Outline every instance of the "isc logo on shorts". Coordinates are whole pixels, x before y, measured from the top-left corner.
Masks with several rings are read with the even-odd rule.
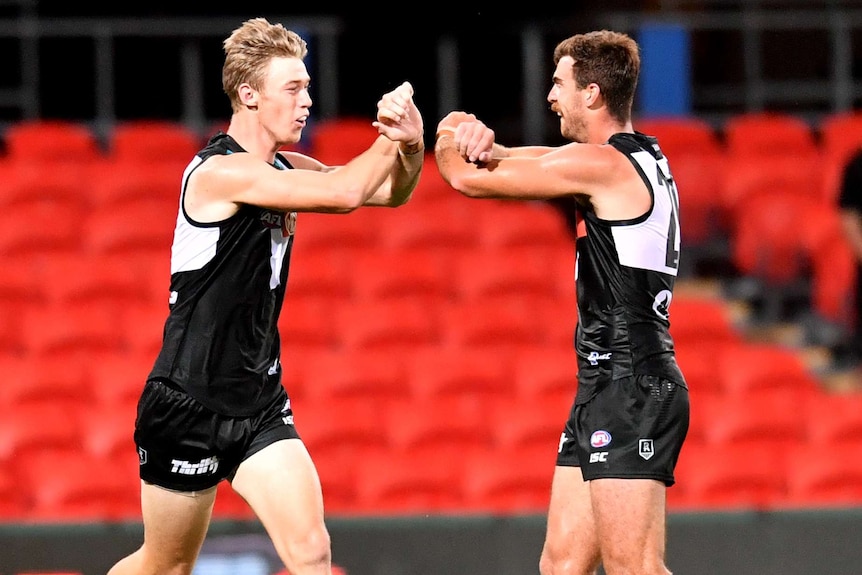
[[[608,452],[595,452],[590,454],[589,463],[607,462]]]

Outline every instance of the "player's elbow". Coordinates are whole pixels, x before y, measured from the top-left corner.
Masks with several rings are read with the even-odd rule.
[[[450,178],[449,183],[451,187],[463,195],[472,198],[481,198],[486,196],[484,189],[476,185],[472,178],[469,176],[457,175]]]
[[[350,213],[363,205],[367,197],[364,190],[360,186],[352,187],[351,187],[334,192],[330,197],[330,208],[334,211],[340,213]]]

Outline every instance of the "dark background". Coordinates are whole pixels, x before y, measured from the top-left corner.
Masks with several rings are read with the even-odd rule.
[[[289,17],[336,16],[344,23],[339,40],[339,103],[341,115],[372,115],[380,95],[407,79],[416,87],[416,100],[426,116],[426,125],[436,119],[437,88],[435,61],[438,38],[448,34],[459,38],[462,106],[491,122],[502,123],[502,129],[516,121],[521,109],[520,47],[515,33],[526,22],[538,22],[548,37],[547,60],[555,42],[566,36],[593,28],[592,15],[600,11],[648,9],[657,2],[626,0],[591,0],[562,3],[525,3],[514,8],[488,2],[356,3],[352,7],[333,9],[334,3],[304,3],[255,1],[224,5],[206,2],[167,1],[98,3],[66,2],[51,0],[7,4],[0,0],[0,16],[34,15],[41,19],[99,18],[220,17],[235,18],[237,25],[249,17],[264,16],[292,27]],[[156,44],[145,39],[121,38],[115,43],[115,95],[117,119],[140,118],[180,118],[181,104],[175,93],[183,75],[176,48],[182,39],[167,39]],[[40,41],[41,117],[89,120],[97,114],[94,94],[93,49],[90,39],[51,38]],[[205,115],[210,118],[230,117],[228,102],[221,90],[222,47],[216,38],[201,43],[206,84]],[[0,39],[0,63],[0,89],[18,86],[22,74],[15,56],[21,48],[15,41]],[[19,109],[0,109],[0,123],[21,120]]]

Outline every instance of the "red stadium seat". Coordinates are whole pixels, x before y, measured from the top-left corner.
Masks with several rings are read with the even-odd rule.
[[[58,355],[63,354],[69,357],[94,353],[118,351],[122,350],[124,334],[118,329],[117,320],[113,310],[105,307],[93,308],[86,306],[64,306],[55,304],[27,312],[23,326],[23,340],[30,352],[43,357],[51,354]]]
[[[98,161],[104,157],[99,141],[94,132],[84,124],[73,121],[39,119],[19,121],[13,124],[4,133],[7,157],[13,162],[51,162],[52,166],[59,162],[77,162],[86,163]]]
[[[28,354],[21,357],[0,356],[0,371],[4,377],[4,382],[0,390],[0,405],[5,405],[9,409],[16,409],[26,406],[53,405],[63,407],[71,412],[91,405],[93,401],[92,385],[88,377],[88,361],[94,361],[95,358],[44,357],[33,354]]]
[[[361,301],[388,301],[400,299],[421,299],[438,305],[452,300],[455,296],[455,287],[452,275],[450,257],[444,249],[424,248],[406,248],[402,249],[361,251],[351,262],[356,298]]]
[[[806,278],[810,272],[812,244],[817,244],[808,233],[820,232],[835,224],[808,222],[816,217],[818,222],[837,221],[837,215],[832,207],[826,205],[818,198],[797,193],[776,190],[769,193],[762,193],[746,201],[746,208],[735,220],[735,228],[733,233],[731,260],[738,273],[755,277],[773,286],[787,286]]]
[[[330,166],[344,165],[356,156],[366,150],[376,140],[378,133],[372,125],[372,120],[362,117],[342,116],[337,118],[323,119],[310,126],[309,141],[310,141],[309,154],[313,157]]]
[[[839,231],[826,238],[817,246],[817,253],[830,255],[826,257],[814,257],[812,261],[811,290],[811,301],[813,310],[823,319],[843,328],[846,334],[851,334],[855,329],[856,284],[858,271],[856,258],[846,236]]]
[[[427,205],[439,202],[461,201],[460,194],[453,189],[441,176],[432,150],[426,149],[423,167],[417,184],[409,201],[410,210],[420,211]]]
[[[129,254],[159,254],[166,258],[170,252],[178,211],[177,201],[152,197],[126,201],[121,204],[111,204],[91,212],[84,223],[85,247],[93,253],[106,255]]]
[[[749,446],[728,444],[714,445],[691,444],[683,446],[675,473],[676,483],[668,492],[670,509],[727,510],[738,509],[769,510],[785,499],[787,490],[784,459],[777,453],[767,448],[753,448]]]
[[[656,137],[662,150],[669,159],[672,166],[684,156],[693,155],[716,155],[722,153],[722,143],[715,128],[705,120],[691,116],[670,116],[666,117],[653,116],[636,119],[635,124],[635,129],[642,133]]]
[[[213,517],[219,519],[248,520],[255,519],[255,515],[248,503],[237,493],[233,490],[229,483],[225,482],[221,482],[217,488],[217,492],[213,510]]]
[[[34,201],[20,204],[13,210],[0,210],[0,253],[10,256],[41,257],[48,253],[80,253],[83,249],[83,221],[85,209],[82,203],[74,207],[68,203],[61,203],[53,201]]]
[[[349,462],[364,458],[372,454],[388,452],[392,447],[380,410],[372,402],[362,403],[350,401],[339,401],[336,396],[326,401],[291,401],[296,428],[313,459],[327,459],[332,461]]]
[[[723,202],[723,193],[722,180],[726,164],[724,156],[719,154],[690,154],[671,156],[670,167],[675,182],[678,188],[681,232],[685,246],[702,246],[712,241],[717,241],[729,230]]]
[[[369,450],[358,450],[353,457],[332,457],[325,450],[316,454],[314,461],[322,487],[324,502],[327,514],[354,515],[364,512],[371,514],[375,513],[374,508],[362,509],[358,501],[357,470],[360,459],[364,457]]]
[[[101,459],[82,452],[54,452],[42,453],[30,459],[22,468],[20,472],[32,489],[34,504],[29,516],[31,520],[46,522],[93,521],[114,521],[140,519],[140,482],[138,478],[138,455],[132,450],[124,457]]]
[[[134,272],[135,261],[131,261],[127,258],[119,259],[108,259],[88,253],[74,254],[58,254],[43,260],[34,271],[41,284],[41,289],[49,299],[50,304],[62,307],[75,306],[107,307],[119,311],[128,306],[147,303],[150,297],[149,286],[142,282]]]
[[[538,396],[529,400],[515,400],[511,399],[489,402],[490,425],[493,430],[496,449],[516,453],[521,450],[528,452],[533,449],[544,450],[552,455],[557,448],[574,399],[574,393],[569,402],[563,403],[550,396],[542,397]]]
[[[757,209],[750,204],[760,195],[783,194],[791,198],[804,197],[823,202],[827,197],[822,171],[822,164],[818,156],[788,154],[781,156],[769,156],[747,155],[729,157],[725,160],[721,175],[716,180],[721,186],[718,199],[721,203],[721,216],[726,223],[729,232],[734,232],[738,219]]]
[[[821,149],[826,157],[834,159],[843,164],[849,159],[850,155],[862,147],[862,111],[856,110],[827,113],[820,121],[818,128]]]
[[[724,140],[727,151],[730,155],[747,155],[751,156],[775,154],[797,156],[819,154],[813,128],[802,118],[791,114],[776,112],[743,112],[735,115],[726,120],[722,128]]]
[[[176,211],[179,205],[183,172],[192,156],[188,156],[183,162],[166,160],[155,163],[142,163],[132,159],[125,159],[104,164],[93,170],[92,184],[88,190],[88,198],[93,205],[99,208],[115,206],[117,210],[121,210],[126,201],[159,200],[172,207]]]
[[[750,392],[746,394],[738,394],[712,399],[700,406],[704,418],[706,443],[712,446],[723,446],[732,445],[739,448],[747,448],[754,453],[770,452],[776,455],[786,456],[806,441],[806,429],[799,419],[800,408],[803,404],[798,397],[788,394]]]
[[[484,204],[476,210],[477,214],[476,224],[478,228],[480,246],[493,250],[498,249],[522,248],[527,247],[541,250],[561,245],[570,246],[572,241],[565,220],[556,208],[545,202],[531,202],[496,200]]]
[[[707,338],[702,344],[695,339],[691,339],[681,345],[676,345],[675,352],[678,364],[683,373],[690,391],[693,397],[702,397],[722,395],[725,391],[718,368],[719,364],[718,360],[719,350],[724,347],[733,348],[744,345],[741,341],[737,343],[729,342],[713,342]]]
[[[413,391],[413,395],[421,400],[430,400],[434,398],[458,398],[470,405],[483,406],[488,399],[513,397],[515,393],[511,372],[511,357],[501,355],[496,351],[471,350],[460,348],[449,348],[432,347],[415,351],[406,365],[408,376],[407,382]]]
[[[460,253],[454,263],[459,298],[471,302],[491,297],[515,297],[520,296],[555,301],[560,294],[561,282],[558,278],[558,272],[564,267],[557,261],[552,261],[543,250],[523,247],[519,248],[471,250]]]
[[[5,466],[0,469],[0,521],[6,522],[13,521],[24,521],[30,507],[30,503],[28,495],[21,487],[13,473]]]
[[[117,337],[121,340],[122,351],[138,357],[139,361],[135,361],[135,371],[140,371],[140,360],[145,363],[154,361],[161,347],[164,328],[169,312],[169,307],[166,301],[150,301],[125,307],[116,315],[115,320],[122,328],[117,330]]]
[[[347,349],[362,351],[386,350],[391,352],[399,350],[407,350],[420,346],[439,345],[442,337],[442,328],[438,319],[440,313],[432,303],[419,298],[392,300],[381,300],[340,304],[334,313],[334,321],[341,335],[341,340]]]
[[[358,280],[354,273],[353,256],[364,254],[365,250],[357,250],[355,254],[346,252],[337,248],[332,249],[308,246],[300,242],[294,246],[284,305],[288,307],[310,299],[321,299],[331,306],[335,301],[348,300],[353,296],[353,283]]]
[[[25,346],[20,336],[22,319],[14,315],[15,305],[5,302],[0,305],[0,357],[7,355],[19,356],[25,352]]]
[[[472,248],[478,245],[479,235],[475,220],[475,213],[467,200],[455,201],[444,201],[425,203],[415,203],[411,200],[408,204],[396,210],[383,211],[375,215],[378,225],[382,231],[379,238],[381,247],[398,250],[413,248],[435,248],[439,249]]]
[[[577,356],[573,348],[538,346],[519,348],[512,357],[514,382],[516,393],[513,399],[521,403],[537,402],[543,405],[557,404],[557,411],[566,412],[573,402],[577,388],[577,375],[578,371]]]
[[[509,350],[523,346],[532,346],[545,343],[543,328],[541,321],[541,310],[537,315],[537,305],[527,297],[516,297],[512,296],[462,301],[442,309],[444,345],[468,349]]]
[[[812,395],[804,405],[804,420],[806,424],[808,442],[825,450],[840,451],[845,446],[849,447],[862,445],[862,392],[855,391],[842,393],[836,392],[825,392]]]
[[[83,441],[77,418],[79,414],[75,412],[71,413],[60,404],[43,404],[29,405],[5,410],[0,422],[0,461],[8,463],[24,458],[25,453],[37,453],[52,450],[81,450]]]
[[[104,461],[117,460],[132,456],[137,452],[133,437],[137,412],[136,401],[127,403],[103,404],[92,406],[81,419],[81,430],[84,450],[89,454]]]
[[[531,449],[501,450],[470,457],[465,464],[463,474],[464,495],[468,509],[486,513],[505,514],[546,514],[550,500],[551,485],[555,467],[556,441],[543,449]]]
[[[842,508],[862,506],[862,443],[842,445],[839,450],[831,443],[828,448],[821,443],[803,446],[794,452],[793,463],[787,467],[787,475],[788,495],[786,505],[794,507],[825,507]]]
[[[298,214],[297,219],[294,249],[304,249],[316,252],[323,250],[332,249],[351,250],[347,253],[353,253],[353,250],[360,249],[372,248],[378,245],[378,236],[381,231],[373,224],[374,220],[368,213],[370,209],[361,209],[354,212],[345,214],[334,214],[309,212]]]
[[[181,123],[171,121],[152,119],[125,120],[115,125],[108,135],[107,152],[111,160],[130,160],[147,163],[178,162],[188,163],[206,142],[204,138],[200,136],[192,129]]]
[[[738,397],[743,400],[756,394],[774,394],[799,400],[804,399],[820,390],[820,385],[818,380],[809,369],[799,352],[794,349],[777,344],[752,342],[741,346],[724,346],[716,351],[717,361],[717,374],[726,395]]]
[[[299,397],[311,404],[322,405],[335,401],[344,405],[349,401],[358,403],[372,403],[384,411],[391,404],[399,404],[412,398],[412,392],[406,380],[405,362],[386,349],[371,351],[353,349],[349,350],[330,350],[314,352],[308,351],[285,363],[285,384],[292,397]],[[298,383],[301,392],[297,392],[293,386]]]
[[[491,421],[488,415],[488,400],[481,400],[470,403],[456,397],[434,397],[418,399],[400,409],[390,409],[385,414],[384,419],[390,443],[395,452],[406,453],[415,458],[420,459],[437,457],[443,460],[468,459],[472,454],[483,453],[493,448],[495,439],[490,427]]]
[[[333,350],[341,347],[341,333],[337,330],[335,321],[337,306],[333,305],[335,301],[327,301],[322,297],[288,297],[284,303],[278,323],[281,337],[282,348],[286,355],[293,357],[299,356],[307,350],[311,352]]]
[[[44,258],[36,259],[28,255],[8,256],[0,253],[0,270],[5,270],[0,276],[0,310],[8,305],[10,309],[20,312],[29,305],[40,306],[45,304],[48,298],[46,287],[39,276],[38,270]]]
[[[373,515],[404,515],[458,513],[464,509],[464,498],[460,484],[461,474],[458,461],[439,457],[416,457],[409,453],[388,453],[382,455],[364,458],[359,461],[357,472],[358,505]]]
[[[736,326],[736,320],[731,304],[722,298],[709,296],[687,296],[679,294],[672,301],[670,305],[670,331],[678,348],[699,345],[709,346],[716,343],[732,343],[742,341],[741,331]]]
[[[7,209],[27,204],[49,202],[67,207],[76,213],[90,205],[91,182],[99,171],[89,164],[75,162],[59,163],[46,170],[43,162],[6,162],[7,169],[2,172],[3,186],[0,192],[0,206]]]
[[[101,355],[97,361],[92,361],[87,367],[86,373],[90,383],[90,392],[93,396],[95,401],[94,409],[112,409],[128,415],[128,409],[134,409],[155,361],[156,355],[138,353],[131,351],[125,351]]]

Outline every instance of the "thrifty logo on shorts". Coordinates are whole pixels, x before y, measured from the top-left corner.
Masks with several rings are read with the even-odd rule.
[[[172,468],[171,472],[186,475],[198,475],[211,474],[215,473],[218,467],[219,461],[215,455],[201,460],[199,463],[192,463],[188,461],[178,460],[172,460]]]

